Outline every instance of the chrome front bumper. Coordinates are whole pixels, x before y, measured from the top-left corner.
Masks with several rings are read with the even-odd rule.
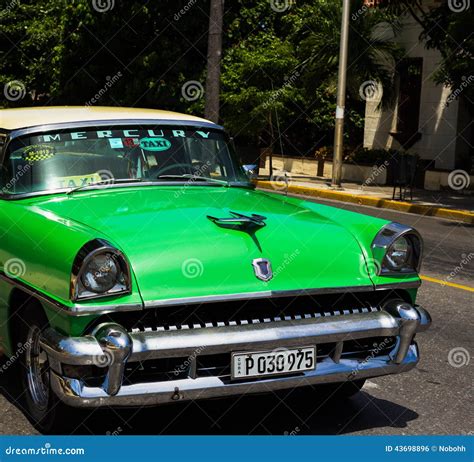
[[[322,383],[332,383],[396,373],[407,371],[417,364],[419,357],[414,337],[416,333],[427,329],[432,322],[427,310],[399,302],[389,304],[381,311],[266,324],[244,325],[158,332],[152,331],[129,333],[118,324],[101,324],[89,335],[75,338],[62,336],[49,327],[43,334],[41,345],[48,355],[51,368],[51,385],[58,397],[69,405],[79,407],[155,405],[180,400],[192,400],[250,393],[257,393]],[[320,362],[314,371],[301,373],[296,376],[270,377],[262,379],[236,382],[216,376],[206,377],[195,377],[192,372],[197,351],[207,355],[240,351],[255,351],[324,343],[337,343],[334,351]],[[127,363],[138,363],[144,360],[187,357],[190,361],[189,376],[181,379],[123,385],[124,370]],[[344,342],[371,337],[397,337],[396,345],[389,354],[382,356],[369,356],[363,360],[345,359],[341,357]],[[64,377],[62,365],[77,366],[95,365],[107,368],[106,378],[101,386],[88,387],[82,379]]]

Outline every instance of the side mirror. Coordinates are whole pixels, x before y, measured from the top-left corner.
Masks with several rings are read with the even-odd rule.
[[[246,173],[250,179],[254,179],[257,177],[258,171],[258,166],[254,164],[250,164],[246,165],[243,165],[243,168]]]

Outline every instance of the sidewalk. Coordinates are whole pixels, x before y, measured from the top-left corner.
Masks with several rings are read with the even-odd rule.
[[[439,191],[413,190],[413,201],[409,201],[409,194],[406,201],[392,200],[393,187],[387,186],[369,186],[343,182],[343,189],[339,190],[331,188],[330,181],[317,178],[301,177],[294,176],[288,179],[288,193],[323,198],[388,209],[423,215],[434,216],[474,224],[474,196],[457,194],[447,191]],[[272,182],[262,179],[257,180],[257,187],[277,191],[285,191],[286,187],[282,177]]]

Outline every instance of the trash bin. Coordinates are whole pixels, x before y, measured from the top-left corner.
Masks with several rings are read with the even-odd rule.
[[[408,190],[410,194],[410,200],[413,200],[413,189],[417,172],[418,160],[418,156],[400,152],[396,152],[389,161],[389,169],[391,172],[391,176],[393,187],[393,193],[392,197],[394,200],[398,187],[399,200],[405,200]]]

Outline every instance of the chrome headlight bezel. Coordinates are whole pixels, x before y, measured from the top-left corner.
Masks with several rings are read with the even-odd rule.
[[[72,301],[80,301],[115,296],[127,295],[131,293],[131,279],[130,266],[124,254],[106,241],[101,239],[96,239],[85,244],[77,254],[72,267],[70,287],[70,297]],[[118,271],[115,283],[110,289],[103,292],[96,292],[88,289],[83,285],[82,277],[90,264],[97,256],[109,255],[117,266]]]
[[[420,272],[423,250],[423,241],[421,235],[414,228],[393,222],[382,228],[376,236],[371,246],[373,257],[377,265],[377,275],[385,276],[416,275]],[[400,239],[405,239],[409,247],[409,255],[405,264],[397,268],[391,264],[390,260],[387,256],[393,246]]]

